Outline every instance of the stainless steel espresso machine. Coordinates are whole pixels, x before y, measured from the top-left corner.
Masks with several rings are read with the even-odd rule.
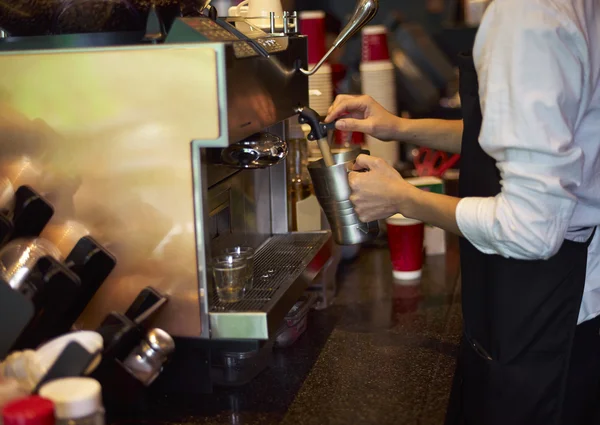
[[[143,31],[14,36],[9,30],[0,32],[0,173],[7,173],[50,199],[55,212],[49,225],[74,222],[104,245],[115,257],[118,264],[76,323],[77,328],[94,329],[110,311],[124,311],[144,287],[153,286],[170,299],[153,323],[176,337],[176,354],[165,373],[174,387],[183,380],[205,387],[218,379],[211,370],[223,353],[257,351],[268,344],[285,316],[320,271],[315,260],[331,242],[330,232],[289,233],[285,156],[288,119],[294,119],[297,109],[308,105],[308,76],[317,69],[307,70],[307,39],[297,33],[296,13],[270,17],[270,28],[257,28],[250,18],[217,18],[212,14],[175,18],[168,31],[157,10],[151,8]],[[213,289],[210,261],[214,253],[238,244],[255,247],[254,285],[241,302],[230,304],[220,302]],[[372,18],[378,7],[375,0],[360,0],[356,13],[334,47],[342,44]]]

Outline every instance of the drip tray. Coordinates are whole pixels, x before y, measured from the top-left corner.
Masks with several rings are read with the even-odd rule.
[[[314,277],[314,273],[306,274],[307,268],[331,236],[329,231],[322,232],[294,233],[275,235],[269,239],[258,249],[254,259],[254,284],[242,301],[235,303],[221,303],[217,296],[213,297],[209,314],[211,327],[211,339],[268,339],[275,334],[286,315],[303,293]]]

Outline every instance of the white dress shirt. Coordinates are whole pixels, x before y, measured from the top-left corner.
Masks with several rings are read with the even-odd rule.
[[[494,0],[485,13],[476,38],[473,54],[478,77],[483,119],[479,142],[484,151],[496,160],[501,176],[502,191],[498,196],[486,198],[465,198],[459,202],[456,213],[457,223],[464,236],[481,252],[526,260],[547,259],[556,254],[565,239],[582,242],[589,238],[594,227],[600,225],[600,0]],[[579,317],[579,324],[600,314],[600,227],[588,251],[588,265],[585,291]]]

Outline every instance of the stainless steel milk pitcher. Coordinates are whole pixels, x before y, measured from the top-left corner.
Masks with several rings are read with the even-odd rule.
[[[308,167],[315,193],[330,225],[336,243],[340,245],[355,245],[375,239],[379,233],[379,226],[377,221],[366,223],[361,222],[356,213],[353,205],[349,199],[351,194],[348,178],[348,174],[352,169],[355,160],[359,154],[370,154],[367,150],[354,149],[333,155],[335,166],[326,167],[323,159],[310,163]]]

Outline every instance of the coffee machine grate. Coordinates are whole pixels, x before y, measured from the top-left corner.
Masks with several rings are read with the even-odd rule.
[[[222,303],[215,294],[213,298],[211,312],[268,312],[274,303],[287,292],[289,287],[294,284],[330,237],[330,232],[312,232],[310,233],[293,233],[274,235],[257,250],[254,261],[254,282],[252,287],[241,301],[236,303]]]

